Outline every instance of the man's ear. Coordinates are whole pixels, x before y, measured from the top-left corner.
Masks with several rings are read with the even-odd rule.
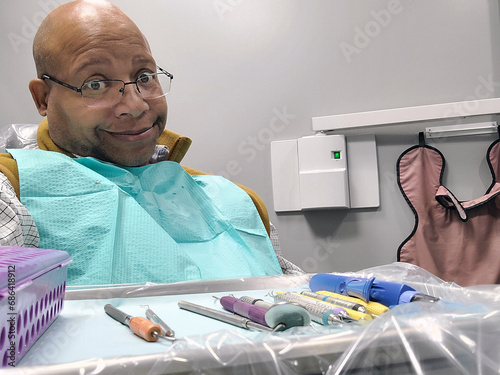
[[[29,82],[29,89],[38,111],[41,116],[46,116],[47,112],[47,102],[48,100],[49,88],[45,81],[41,79],[34,79]]]

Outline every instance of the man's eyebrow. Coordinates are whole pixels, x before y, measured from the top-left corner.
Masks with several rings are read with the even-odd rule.
[[[152,58],[142,55],[138,55],[133,58],[133,61],[134,63],[145,64],[143,63],[147,64],[152,63],[150,64],[155,64],[154,58],[153,60]]]
[[[83,63],[77,68],[76,72],[78,73],[84,70],[90,66],[97,65],[101,65],[106,62],[107,62],[107,59],[99,58],[91,58]]]

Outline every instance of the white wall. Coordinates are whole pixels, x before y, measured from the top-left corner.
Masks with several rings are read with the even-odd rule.
[[[476,0],[315,0],[149,0],[141,2],[130,0],[113,0],[138,23],[149,39],[157,61],[174,75],[173,88],[169,96],[169,128],[192,138],[194,142],[183,164],[211,173],[221,173],[254,189],[267,203],[272,221],[279,230],[285,256],[310,272],[355,270],[395,261],[397,247],[413,228],[413,217],[396,184],[395,166],[398,155],[418,140],[415,134],[377,135],[381,194],[380,209],[311,212],[277,215],[273,210],[269,144],[271,140],[291,139],[311,134],[311,118],[316,116],[486,98],[498,96],[500,39],[500,30],[498,1]],[[0,127],[13,123],[32,123],[40,120],[27,89],[27,83],[35,74],[31,54],[31,43],[35,28],[45,13],[63,0],[1,0],[0,5],[1,22]],[[445,183],[462,201],[481,195],[490,183],[484,153],[495,137],[484,136],[436,141],[448,161]]]

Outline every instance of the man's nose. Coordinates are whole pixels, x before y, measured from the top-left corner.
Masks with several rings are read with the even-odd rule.
[[[130,115],[133,117],[139,117],[141,114],[149,109],[149,105],[144,99],[140,93],[139,89],[136,82],[126,82],[122,90],[122,96],[115,108],[117,116],[124,115]]]

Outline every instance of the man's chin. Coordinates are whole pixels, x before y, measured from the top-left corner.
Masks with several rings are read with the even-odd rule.
[[[132,150],[111,154],[102,155],[101,157],[95,156],[98,159],[103,161],[112,163],[120,166],[131,167],[138,167],[143,166],[149,164],[149,160],[150,160],[153,153],[154,149],[150,152],[135,152]]]
[[[120,166],[129,167],[139,167],[144,166],[149,164],[149,159],[150,161],[151,156],[146,157],[138,158],[137,157],[133,159],[125,158],[118,158],[111,162]]]

